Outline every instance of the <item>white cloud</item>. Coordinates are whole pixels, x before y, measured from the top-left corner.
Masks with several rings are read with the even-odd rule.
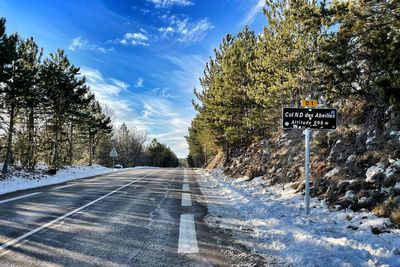
[[[71,41],[71,42],[70,46],[68,48],[69,50],[74,51],[78,49],[82,49],[83,47],[87,45],[87,41],[85,40],[81,40],[83,39],[79,36],[75,38]]]
[[[190,107],[188,108],[177,107],[173,102],[163,98],[148,95],[139,97],[143,104],[143,110],[140,117],[136,118],[133,124],[141,126],[137,128],[145,129],[149,134],[147,141],[151,141],[153,138],[157,138],[161,142],[166,144],[171,147],[178,157],[186,157],[188,152],[188,147],[184,136],[187,135],[187,130],[190,125],[191,118],[193,117],[194,113]]]
[[[126,90],[129,86],[128,84],[122,81],[112,78],[105,78],[99,70],[83,66],[80,71],[81,75],[86,77],[86,83],[90,86],[91,90],[95,95],[97,100],[104,104],[107,104],[114,112],[115,117],[117,123],[119,123],[130,120],[132,115],[133,110],[131,102],[125,99],[121,99],[120,94],[121,92]]]
[[[126,90],[129,86],[128,84],[122,81],[112,78],[109,79],[114,83],[114,84],[123,89]]]
[[[167,75],[170,77],[171,83],[179,87],[181,92],[185,92],[191,95],[194,87],[200,88],[199,78],[203,75],[204,68],[208,58],[204,58],[198,55],[189,55],[177,54],[168,56],[163,55],[162,57],[167,60],[171,63],[176,67]]]
[[[157,30],[162,33],[163,33],[162,36],[162,38],[166,38],[169,34],[171,34],[175,32],[174,28],[170,26],[166,27],[162,27]]]
[[[149,41],[149,39],[145,32],[141,31],[143,32],[131,33],[126,33],[121,41],[120,39],[119,42],[124,45],[143,46],[149,46],[148,39]]]
[[[247,25],[251,24],[254,20],[254,19],[263,9],[266,4],[265,0],[255,0],[257,1],[247,13],[245,17],[242,20],[240,24],[243,25]]]
[[[106,48],[95,44],[89,43],[89,41],[85,39],[84,39],[80,36],[76,36],[78,37],[73,38],[68,48],[70,51],[85,50],[96,51],[104,53],[106,53],[114,50],[114,48]]]
[[[167,144],[180,157],[187,157],[188,149],[184,136],[187,135],[187,129],[194,114],[194,112],[190,105],[185,105],[181,106],[177,105],[175,99],[168,98],[168,88],[160,89],[156,92],[139,92],[129,91],[129,84],[123,81],[110,77],[106,77],[97,69],[86,67],[81,68],[81,75],[86,77],[88,84],[98,100],[102,103],[106,104],[113,110],[115,119],[115,125],[120,125],[123,121],[130,127],[135,127],[140,131],[145,131],[148,135],[147,142],[150,142],[152,138],[156,138],[161,142]],[[187,59],[182,59],[173,64],[182,64]],[[138,78],[139,83],[143,83],[142,78]]]
[[[158,31],[162,34],[161,37],[166,38],[176,34],[177,40],[182,43],[193,43],[202,40],[206,34],[206,32],[214,28],[207,18],[201,20],[196,22],[192,22],[188,17],[179,17],[174,15],[170,17],[166,16],[161,17],[170,24],[159,28]]]
[[[158,8],[167,8],[175,5],[178,6],[189,6],[194,4],[192,1],[188,0],[147,0],[152,3]]]
[[[141,78],[139,78],[136,82],[134,86],[135,88],[139,88],[143,87],[144,83],[144,80]]]
[[[117,96],[121,91],[126,90],[129,86],[127,83],[111,78],[107,80],[103,77],[102,73],[99,70],[90,68],[83,66],[80,70],[81,76],[85,76],[87,80],[87,84],[91,87],[92,91],[100,98],[105,99],[112,96]]]

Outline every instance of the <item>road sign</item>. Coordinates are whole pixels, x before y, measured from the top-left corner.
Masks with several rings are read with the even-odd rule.
[[[317,107],[318,103],[318,101],[316,100],[302,100],[301,102],[301,106],[304,107]]]
[[[336,109],[316,108],[283,108],[282,114],[283,124],[282,124],[284,129],[305,129],[304,133],[305,135],[305,204],[306,214],[308,215],[310,211],[310,169],[309,171],[310,163],[310,145],[311,129],[336,129],[336,121],[337,113]],[[302,106],[308,106],[317,105],[317,100],[302,100]],[[312,102],[307,102],[308,101],[314,101]]]
[[[336,123],[337,113],[336,109],[318,108],[283,108],[282,116],[283,120],[283,125],[282,123],[284,129],[324,129],[329,130],[336,129]]]
[[[115,148],[112,148],[112,149],[109,155],[111,157],[117,157],[118,155],[118,154]]]

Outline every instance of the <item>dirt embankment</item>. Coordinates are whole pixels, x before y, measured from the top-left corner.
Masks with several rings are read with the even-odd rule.
[[[396,227],[400,227],[400,126],[398,122],[399,113],[393,106],[386,110],[377,108],[369,110],[365,105],[351,106],[351,105],[340,111],[344,114],[338,122],[338,128],[334,131],[313,131],[312,138],[311,163],[311,194],[316,197],[326,199],[331,209],[338,209],[349,208],[355,211],[367,209],[382,217],[389,217]],[[301,130],[279,130],[272,137],[253,144],[247,148],[237,150],[230,155],[230,159],[224,167],[225,172],[234,177],[241,177],[246,176],[250,179],[261,175],[272,184],[281,183],[293,183],[293,187],[304,191],[304,137]],[[211,169],[221,165],[223,156],[218,155],[213,162]]]

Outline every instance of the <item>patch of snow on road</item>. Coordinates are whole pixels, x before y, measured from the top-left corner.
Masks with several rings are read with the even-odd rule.
[[[225,229],[230,229],[237,239],[257,253],[261,253],[267,257],[272,255],[282,257],[286,261],[288,266],[400,266],[400,229],[391,229],[379,235],[371,233],[371,227],[382,229],[391,224],[389,219],[379,218],[368,212],[360,212],[356,213],[348,210],[330,212],[324,202],[316,199],[311,200],[311,214],[306,217],[304,207],[304,196],[290,188],[290,184],[270,186],[260,177],[256,178],[249,182],[228,177],[223,174],[222,170],[207,171],[201,170],[199,181],[203,193],[206,197],[209,210],[207,222]]]

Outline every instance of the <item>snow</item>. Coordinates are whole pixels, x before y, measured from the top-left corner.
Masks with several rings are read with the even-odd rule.
[[[62,183],[68,181],[84,178],[97,175],[110,173],[113,172],[113,169],[108,168],[98,165],[94,165],[92,166],[76,166],[68,167],[61,169],[54,176],[48,175],[41,175],[37,174],[28,176],[16,175],[12,176],[0,181],[0,194],[3,194],[27,189],[56,184]],[[43,164],[36,167],[37,170],[47,170],[47,166]]]
[[[325,202],[315,199],[311,200],[311,214],[307,216],[303,206],[304,196],[291,189],[290,184],[269,186],[260,176],[249,182],[228,177],[223,174],[222,170],[207,171],[199,170],[201,177],[199,181],[203,193],[207,200],[209,214],[206,219],[208,224],[231,230],[236,239],[256,252],[262,254],[266,257],[280,257],[284,266],[400,266],[400,230],[386,228],[392,223],[386,218],[379,218],[368,212],[360,212],[356,213],[349,210],[330,212]],[[371,231],[372,226],[385,231],[379,235],[375,235]]]

